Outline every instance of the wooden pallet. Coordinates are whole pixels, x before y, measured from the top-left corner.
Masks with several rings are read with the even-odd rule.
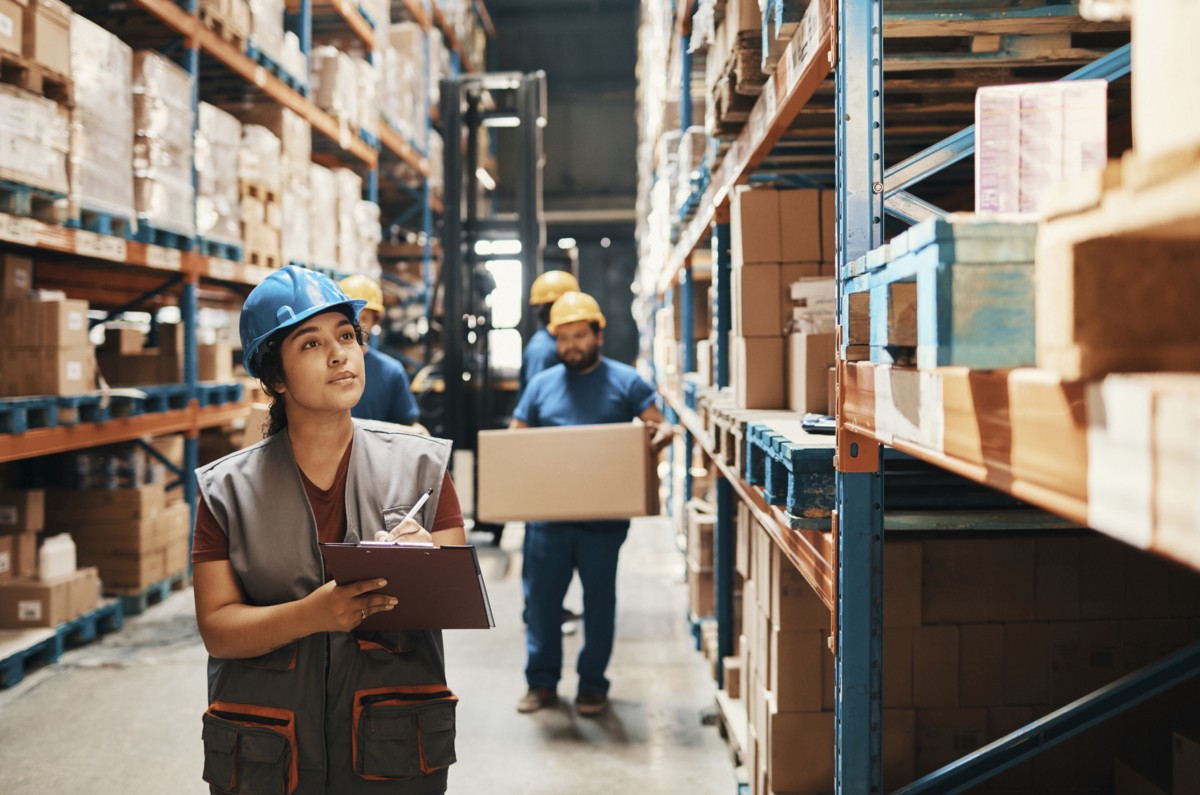
[[[245,263],[257,267],[276,269],[282,267],[282,254],[277,250],[261,250],[248,247],[244,250]]]
[[[130,215],[118,214],[81,207],[77,211],[78,217],[69,219],[66,225],[71,228],[82,229],[93,233],[119,237],[129,240],[134,238],[134,230]]]
[[[233,20],[216,4],[206,4],[201,6],[199,14],[203,24],[227,42],[235,46],[241,51],[245,51],[249,32],[248,28]]]
[[[58,405],[55,397],[37,396],[0,399],[0,434],[21,434],[33,429],[58,427]]]
[[[62,224],[65,218],[67,198],[65,194],[47,190],[0,177],[0,213],[31,218],[50,224]]]
[[[82,645],[93,641],[102,634],[120,630],[124,623],[124,613],[120,601],[110,601],[94,610],[54,628],[27,630],[0,630],[0,688],[8,688],[19,684],[30,670],[58,662],[66,648]]]
[[[799,419],[776,419],[765,422],[749,422],[746,435],[746,468],[742,477],[752,485],[763,486],[765,499],[772,505],[782,506],[789,517],[807,520],[829,520],[836,505],[835,474],[832,462],[836,445],[833,436],[809,434],[801,426]]]
[[[280,202],[280,195],[278,190],[260,183],[238,179],[239,198],[251,198],[267,204],[272,204]]]
[[[885,364],[911,364],[924,369],[955,365],[983,369],[1032,366],[1035,358],[1033,253],[1038,227],[1032,222],[997,222],[966,214],[920,223],[886,245],[847,265],[843,275],[847,299],[843,304],[841,321],[846,330],[846,347],[868,343],[871,362]]]
[[[156,582],[143,589],[123,590],[112,591],[113,595],[117,596],[125,615],[135,616],[143,613],[149,608],[166,600],[172,592],[183,590],[191,584],[191,578],[187,572],[180,572]]]
[[[0,83],[12,85],[37,95],[42,96],[58,104],[69,108],[74,106],[73,82],[70,77],[50,69],[28,58],[6,51],[0,51]]]

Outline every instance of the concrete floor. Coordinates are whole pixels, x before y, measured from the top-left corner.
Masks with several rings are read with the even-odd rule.
[[[684,621],[686,596],[682,562],[664,519],[637,520],[622,551],[618,597],[618,640],[611,669],[613,709],[596,721],[576,717],[567,699],[556,708],[523,717],[514,708],[524,689],[520,575],[520,526],[511,527],[499,548],[476,536],[497,622],[494,630],[446,632],[449,683],[459,696],[457,762],[450,774],[450,792],[527,795],[586,795],[630,791],[645,795],[728,795],[736,790],[727,750],[714,727],[701,725],[701,715],[712,708],[714,687]],[[196,630],[190,589],[128,622],[123,631],[65,655],[57,665],[34,672],[19,686],[0,692],[0,792],[13,795],[54,792],[127,795],[208,792],[201,781],[200,716],[205,707],[205,655]],[[574,695],[574,660],[581,639],[567,637],[561,696]],[[577,609],[581,604],[577,580],[566,602]]]

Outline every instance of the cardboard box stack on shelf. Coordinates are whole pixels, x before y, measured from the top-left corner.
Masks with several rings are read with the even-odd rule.
[[[249,39],[250,46],[265,55],[277,64],[282,64],[284,52],[284,14],[286,5],[284,0],[250,0],[251,21]],[[293,75],[299,78],[303,75]]]
[[[312,159],[312,129],[310,124],[290,109],[272,104],[260,104],[239,107],[236,112],[247,123],[262,126],[278,138],[280,150],[279,172],[280,210],[280,264],[298,263],[308,264],[314,261],[312,253],[312,229],[309,221],[313,199],[310,184],[310,167]]]
[[[338,267],[338,233],[339,223],[337,181],[332,170],[314,163],[309,165],[310,207],[310,246],[311,262],[317,266],[331,268]]]
[[[0,396],[62,395],[67,396],[80,395],[94,388],[95,358],[88,337],[88,305],[86,301],[68,300],[60,294],[31,295],[34,265],[31,259],[10,253],[0,254],[0,270],[3,276],[2,313],[0,320]]]
[[[889,541],[884,552],[883,716],[884,786],[892,790],[1200,638],[1200,575],[1099,536],[1061,536]],[[753,748],[755,792],[826,792],[833,773],[834,658],[828,646],[832,614],[747,509],[738,513],[735,568],[745,582],[739,650],[742,688]],[[1111,759],[1150,739],[1168,745],[1173,728],[1184,726],[1200,700],[1200,688],[1193,684],[1178,689],[1066,744],[1056,752],[1003,774],[986,791],[1107,791],[1112,777]]]
[[[427,107],[431,100],[430,83],[436,84],[440,59],[438,50],[443,47],[441,35],[428,35],[416,22],[404,22],[391,25],[386,36],[379,40],[386,45],[381,48],[381,103],[383,119],[407,139],[420,145],[425,133]],[[429,77],[426,76],[426,50],[429,46]]]
[[[99,605],[100,583],[97,570],[90,567],[78,568],[69,536],[56,539],[46,550],[39,550],[39,536],[46,527],[46,493],[39,489],[0,489],[0,629],[8,630],[53,627],[92,611]],[[39,565],[39,552],[46,553],[52,549],[56,552],[44,568]]]
[[[97,358],[100,370],[109,386],[117,387],[180,383],[183,379],[184,329],[181,324],[160,324],[157,328],[157,346],[147,346],[147,336],[141,328],[115,324],[106,327],[104,340],[97,350]],[[217,341],[197,343],[198,380],[227,382],[233,380],[232,348],[228,342]]]
[[[197,178],[197,232],[202,239],[240,246],[242,242],[241,215],[238,176],[239,153],[241,145],[242,125],[235,116],[203,101],[199,106],[195,159]]]
[[[791,406],[794,410],[828,414],[825,398],[828,393],[829,368],[834,364],[835,337],[831,332],[829,296],[833,276],[834,238],[833,193],[828,191],[755,189],[741,188],[734,194],[731,204],[732,300],[733,335],[730,341],[730,370],[739,408],[782,409]]]
[[[705,79],[708,109],[704,125],[711,137],[733,137],[742,128],[767,78],[761,70],[762,52],[762,27],[763,17],[755,0],[730,0],[726,3],[724,20],[716,27],[715,34],[708,48]]]
[[[348,135],[357,135],[360,128],[359,87],[360,71],[357,59],[333,46],[327,45],[313,49],[311,66],[312,78],[311,94],[314,102],[338,121]]]
[[[202,22],[219,34],[222,38],[240,48],[244,49],[252,27],[252,13],[248,0],[199,0],[198,9]],[[299,73],[288,72],[295,75]]]
[[[193,78],[171,60],[155,52],[137,51],[133,60],[134,156],[134,185],[135,207],[139,224],[188,238],[195,237],[195,197],[192,174],[194,147],[194,115],[192,107]]]
[[[0,85],[0,153],[0,179],[32,187],[53,195],[54,202],[40,202],[35,210],[42,220],[60,223],[67,209],[65,199],[69,190],[67,162],[68,158],[70,117],[67,108],[51,100],[5,83]]]
[[[701,500],[692,499],[686,507],[688,588],[690,597],[689,610],[693,619],[713,616],[715,611],[714,546],[715,515],[711,505]]]
[[[242,234],[245,262],[260,267],[277,268],[282,266],[282,213],[280,198],[282,183],[281,143],[279,138],[267,128],[252,124],[243,126],[238,162],[238,178],[241,206]]]
[[[43,70],[48,70],[59,79],[68,78],[72,73],[70,39],[73,13],[70,6],[60,0],[29,0],[23,15],[23,28],[22,45],[23,55]]]
[[[70,142],[70,218],[79,219],[82,213],[104,213],[124,219],[127,224],[135,218],[133,176],[134,125],[132,81],[133,53],[131,48],[110,32],[80,15],[72,17],[71,38],[72,77],[75,85],[75,104],[71,117]]]

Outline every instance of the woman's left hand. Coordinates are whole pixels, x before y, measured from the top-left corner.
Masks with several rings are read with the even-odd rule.
[[[375,541],[382,542],[397,542],[406,544],[435,545],[431,534],[414,519],[409,518],[390,531],[377,531],[375,535]]]

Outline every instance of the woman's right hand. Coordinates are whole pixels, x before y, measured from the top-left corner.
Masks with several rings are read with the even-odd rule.
[[[369,615],[393,609],[398,601],[394,596],[369,593],[387,585],[385,580],[365,580],[344,585],[339,585],[333,581],[328,582],[305,598],[305,602],[309,603],[314,632],[347,632],[357,628]]]

